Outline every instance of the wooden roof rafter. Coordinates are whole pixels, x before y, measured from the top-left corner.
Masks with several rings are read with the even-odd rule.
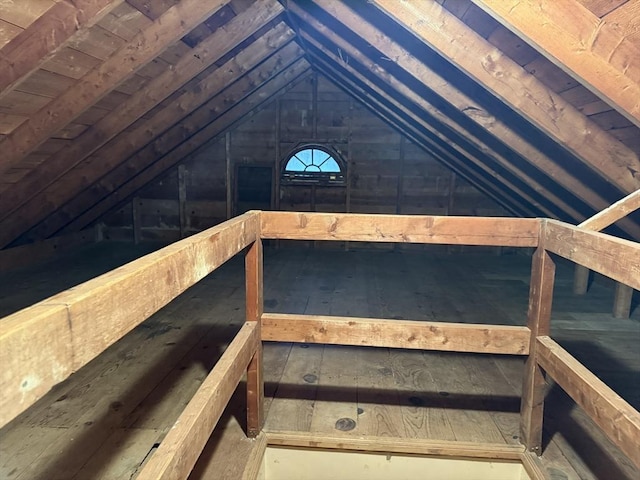
[[[640,43],[629,38],[623,26],[605,16],[600,19],[578,1],[574,0],[560,2],[551,0],[535,1],[471,0],[510,30],[524,39],[545,57],[579,81],[638,127],[640,127]]]
[[[548,88],[436,2],[418,2],[414,0],[371,0],[372,4],[406,28],[426,44],[485,87],[508,106],[522,114],[525,118],[626,194],[640,187],[640,160],[636,154],[575,109],[560,96]],[[596,211],[605,208],[610,202],[605,201],[592,205]],[[515,84],[522,85],[522,90],[518,91],[513,88]],[[466,45],[473,45],[473,50],[469,49]]]
[[[47,159],[38,169],[34,170],[7,192],[8,199],[0,216],[6,226],[0,234],[0,246],[8,243],[16,236],[43,219],[51,207],[57,208],[64,203],[75,190],[64,181],[64,198],[39,195],[56,182],[73,169],[144,115],[156,107],[178,89],[211,66],[260,29],[276,18],[284,10],[276,0],[258,0],[251,8],[234,18],[201,43],[187,56],[182,57],[175,67],[164,72],[122,103],[118,109],[105,116],[70,144]],[[129,137],[125,150],[130,152],[137,142],[131,133],[126,132],[116,140],[121,144]],[[148,124],[159,120],[151,118],[145,127],[137,129],[140,140],[156,129]],[[280,39],[272,38],[274,46],[280,46],[283,39],[289,41],[292,37],[282,25]],[[110,155],[98,164],[102,167],[121,155]],[[96,175],[87,172],[79,178],[87,182]],[[173,121],[183,105],[178,102],[172,115]]]
[[[62,1],[56,3],[30,25],[0,49],[0,99],[12,91],[32,73],[75,38],[82,36],[86,31],[98,22],[112,10],[125,1],[123,0],[80,0],[73,2]]]
[[[544,204],[550,200],[562,211],[565,218],[577,220],[586,217],[572,206],[558,197],[549,189],[518,168],[513,159],[508,159],[493,149],[472,131],[458,120],[440,111],[425,98],[414,91],[402,81],[386,71],[380,63],[371,59],[340,37],[336,29],[325,26],[311,13],[306,11],[294,2],[289,2],[288,9],[329,40],[348,58],[363,64],[373,77],[379,77],[389,87],[387,95],[392,95],[396,92],[411,103],[419,106],[423,111],[422,119],[431,119],[432,126],[427,128],[447,142],[461,154],[489,173],[493,177],[497,177],[513,191],[546,216],[557,217],[559,211],[552,212]],[[474,115],[473,120],[492,130],[501,127],[496,133],[511,140],[515,134],[505,125],[488,112],[466,95],[447,82],[404,49],[396,44],[385,34],[350,10],[346,6],[334,3],[318,1],[319,6],[327,8],[332,16],[379,50],[387,59],[394,59],[407,72],[417,78],[429,78],[430,88],[436,83],[435,91],[458,108],[484,112],[482,115]],[[307,42],[315,43],[314,34],[309,34]],[[298,34],[304,38],[305,33],[303,28]],[[354,73],[348,64],[344,67]],[[500,169],[503,173],[496,173]]]
[[[247,94],[241,91],[230,91],[217,101],[221,104],[232,102],[231,107],[174,149],[161,155],[153,161],[145,168],[133,174],[125,171],[115,172],[113,185],[117,185],[116,189],[107,192],[98,202],[66,224],[59,232],[78,231],[100,218],[103,214],[116,207],[145,185],[175,165],[189,155],[196,153],[202,148],[244,119],[249,118],[256,113],[271,100],[283,94],[295,85],[301,78],[310,73],[311,66],[304,58],[300,58],[287,69],[258,85],[256,90]],[[233,102],[236,98],[243,101]],[[178,123],[174,128],[181,128]]]
[[[133,158],[143,158],[150,163],[166,149],[174,148],[221,113],[230,105],[221,100],[223,91],[232,86],[236,89],[238,84],[248,92],[267,79],[281,72],[302,56],[302,51],[290,41],[294,38],[293,32],[282,21],[268,31],[191,88],[170,101],[150,118],[133,130],[123,133],[65,175],[62,179],[51,185],[38,196],[34,196],[17,213],[29,211],[29,220],[20,220],[24,215],[15,215],[12,222],[5,222],[7,230],[6,239],[17,236],[69,202],[77,208],[76,214],[80,214],[90,204],[96,201],[93,195],[108,194],[110,189],[115,189],[118,185],[112,184],[102,193],[94,187],[107,179],[111,173],[123,167],[126,172],[131,173],[136,169],[136,162],[131,162],[131,152],[137,152]],[[64,225],[49,219],[43,231],[56,230]],[[68,204],[65,208],[67,215],[61,217],[55,213],[51,216],[62,222],[69,221]],[[53,212],[50,205],[55,205]]]
[[[337,83],[393,127],[404,133],[441,162],[451,168],[510,211],[519,215],[532,215],[533,211],[515,198],[501,187],[502,182],[509,183],[497,173],[489,168],[481,161],[477,160],[472,163],[476,169],[469,169],[469,162],[460,159],[474,157],[456,143],[451,141],[436,128],[426,122],[424,116],[414,113],[401,102],[353,68],[353,62],[347,63],[337,54],[330,52],[316,41],[313,35],[301,30],[298,36],[305,41],[307,52],[312,57],[314,65],[323,64],[322,72],[336,82],[336,76],[343,77]],[[367,94],[358,94],[355,82],[367,87]],[[321,52],[328,59],[323,61],[314,50]],[[342,54],[349,58],[350,51],[340,49]],[[393,107],[394,111],[382,103],[382,98]],[[338,73],[337,68],[344,70],[345,74]],[[420,129],[411,125],[408,118]],[[540,214],[541,210],[535,210]]]
[[[0,161],[0,173],[19,164],[27,155],[62,128],[68,124],[123,81],[128,76],[144,66],[155,58],[170,45],[174,43],[225,5],[230,0],[213,0],[206,2],[198,0],[182,0],[117,50],[107,59],[82,77],[78,83],[50,102],[0,141],[0,146],[3,150],[3,155]]]

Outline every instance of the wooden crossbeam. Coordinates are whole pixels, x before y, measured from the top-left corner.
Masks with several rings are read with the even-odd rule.
[[[640,208],[640,188],[601,211],[578,225],[581,228],[596,231],[600,231],[615,223],[629,214]]]
[[[186,480],[189,476],[217,423],[225,409],[252,358],[260,344],[260,334],[259,325],[255,322],[246,322],[187,405],[170,431],[136,477],[140,480]]]
[[[131,131],[124,132],[91,157],[51,185],[39,195],[34,195],[10,217],[3,222],[3,229],[0,233],[0,245],[11,241],[23,232],[52,213],[52,208],[59,207],[70,201],[77,203],[76,197],[89,185],[99,180],[128,159],[132,151],[145,152],[144,147],[162,135],[182,118],[192,115],[189,121],[194,121],[193,112],[209,101],[226,88],[246,77],[242,84],[249,92],[253,85],[259,85],[261,76],[266,77],[276,74],[293,61],[302,55],[302,51],[293,43],[287,45],[294,36],[293,31],[281,22],[197,84],[195,88],[189,89],[170,102],[152,117]],[[213,111],[204,109],[195,116],[211,121]],[[279,55],[269,59],[272,54],[283,47]],[[151,154],[154,159],[161,153],[156,149]],[[43,231],[39,237],[45,237],[50,235],[49,231]],[[132,169],[133,163],[127,162],[128,168]],[[260,70],[253,70],[260,65]],[[117,188],[117,183],[110,188]],[[52,228],[60,228],[59,224]]]
[[[12,91],[25,79],[70,42],[74,38],[78,38],[116,7],[125,0],[80,0],[72,2],[65,1],[57,2],[23,31],[0,49],[0,99]]]
[[[86,74],[72,87],[50,102],[0,141],[0,148],[3,153],[0,159],[0,173],[15,166],[32,151],[114,88],[127,77],[153,59],[169,46],[179,40],[190,31],[228,3],[229,0],[212,0],[205,2],[198,0],[181,0],[115,52],[109,58]]]
[[[331,344],[444,351],[524,355],[529,353],[530,330],[525,327],[397,320],[294,314],[264,313],[262,317],[262,340],[269,341]]]
[[[483,130],[489,131],[502,141],[504,146],[513,147],[526,158],[544,155],[522,139],[512,129],[477,102],[442,77],[440,73],[425,64],[383,32],[348,8],[348,4],[320,0],[318,4],[328,11],[334,18],[356,33],[414,77],[424,82],[435,94],[432,99],[413,91],[403,80],[388,73],[379,59],[372,59],[337,34],[337,29],[323,24],[310,12],[291,2],[288,9],[337,46],[336,50],[350,58],[348,63],[337,60],[352,74],[358,74],[350,64],[355,60],[364,66],[369,75],[375,77],[388,86],[385,96],[392,96],[396,92],[412,103],[424,110],[422,124],[431,123],[427,128],[450,145],[468,159],[495,178],[546,216],[557,216],[540,203],[540,197],[550,200],[570,218],[579,219],[585,218],[569,204],[520,169],[513,160],[502,155],[489,145],[486,139],[478,135],[478,128],[469,128],[473,122],[481,125]],[[520,182],[519,186],[490,167],[487,157],[501,168],[514,175]],[[445,113],[433,105],[434,100],[443,103],[447,102],[454,106],[457,116]],[[299,33],[307,42],[322,48],[314,38],[314,34],[306,33],[303,28]],[[462,112],[476,112],[473,116],[467,117]]]
[[[537,360],[540,365],[571,397],[603,431],[613,443],[619,447],[632,461],[640,469],[640,413],[624,400],[553,340],[547,336],[537,337]]]
[[[263,212],[261,216],[261,227],[262,237],[268,239],[354,241],[471,245],[530,247],[538,246],[539,219],[442,216],[356,214],[293,212]]]
[[[635,153],[582,114],[561,97],[543,84],[436,2],[425,2],[418,0],[370,0],[379,8],[407,28],[433,49],[488,89],[509,106],[521,114],[557,142],[568,149],[589,166],[594,169],[624,192],[631,192],[640,188],[640,177],[633,174],[640,171],[640,160]],[[563,172],[557,164],[549,172],[557,171],[557,180],[570,181],[571,172]],[[600,203],[590,203],[598,210],[607,206]],[[507,9],[512,2],[504,2]],[[554,43],[559,39],[552,36]],[[512,87],[520,84],[518,90]]]
[[[258,238],[259,213],[247,213],[225,223],[178,242],[2,319],[0,323],[0,389],[3,393],[0,399],[0,428],[49,391],[51,387],[65,379],[166,304],[228,260]],[[138,295],[142,284],[146,290],[145,295]]]
[[[244,117],[258,111],[260,107],[295,84],[296,80],[306,74],[311,66],[306,60],[300,58],[281,73],[264,83],[266,79],[261,79],[256,83],[251,84],[252,92],[241,84],[233,85],[218,98],[205,105],[202,113],[210,123],[202,125],[180,122],[138,154],[131,158],[87,191],[74,199],[74,206],[81,209],[79,216],[70,215],[65,211],[56,216],[55,223],[64,225],[68,224],[64,231],[73,231],[83,228],[120,203],[143,186],[189,155],[196,152]],[[220,116],[211,121],[212,112]],[[87,209],[88,204],[93,206]]]
[[[42,201],[33,201],[41,191],[58,180],[64,174],[75,167],[185,84],[223,57],[239,44],[244,41],[282,12],[283,8],[276,0],[259,0],[239,16],[235,17],[195,47],[188,55],[184,55],[172,69],[168,69],[153,79],[142,89],[134,93],[116,108],[93,125],[71,143],[48,158],[11,189],[6,192],[7,197],[0,215],[0,220],[10,216],[13,212],[29,200],[33,200],[32,205],[42,205]],[[34,219],[34,212],[22,210],[15,218]],[[56,208],[59,200],[49,197],[47,203]],[[129,151],[139,148],[135,143],[128,146]],[[151,128],[145,124],[146,131]]]
[[[640,128],[640,50],[637,43],[627,38],[621,26],[609,21],[606,17],[599,19],[581,2],[573,0],[556,1],[552,0],[471,0],[477,5],[540,52],[544,56],[604,100],[633,123]]]
[[[640,244],[596,232],[587,231],[575,226],[554,220],[545,220],[543,243],[546,249],[576,263],[637,289],[640,289]]]

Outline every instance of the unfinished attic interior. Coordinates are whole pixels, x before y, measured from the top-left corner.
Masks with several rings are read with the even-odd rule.
[[[640,19],[640,0],[0,0],[0,478],[12,480],[430,478],[463,479],[637,479],[640,475]]]

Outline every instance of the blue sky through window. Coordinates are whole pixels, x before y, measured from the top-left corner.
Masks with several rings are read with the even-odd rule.
[[[335,159],[328,153],[322,150],[314,148],[307,148],[296,153],[290,158],[285,167],[285,171],[294,172],[316,172],[339,173],[341,170],[339,165]]]

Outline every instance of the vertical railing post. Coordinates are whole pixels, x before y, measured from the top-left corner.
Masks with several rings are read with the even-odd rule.
[[[261,318],[263,311],[263,255],[262,242],[259,236],[249,248],[245,257],[246,293],[246,322],[258,322],[257,328],[260,329]],[[264,400],[262,341],[260,342],[256,351],[249,364],[247,371],[247,436],[256,437],[261,431],[264,420],[263,404]]]
[[[539,455],[541,454],[544,398],[546,393],[546,383],[543,371],[537,363],[536,354],[536,337],[549,335],[555,272],[555,265],[549,254],[544,248],[544,224],[541,224],[539,245],[533,256],[528,311],[527,325],[531,332],[530,352],[525,365],[523,391],[521,405],[521,434],[522,440],[527,449]]]

